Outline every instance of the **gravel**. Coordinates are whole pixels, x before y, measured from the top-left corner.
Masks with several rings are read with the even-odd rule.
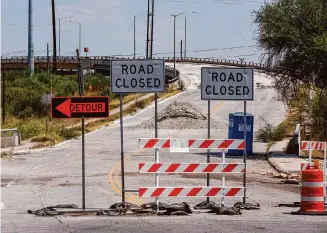
[[[188,102],[180,101],[175,101],[165,108],[165,109],[158,113],[158,127],[161,129],[204,129],[208,127],[208,118],[200,109]],[[136,126],[132,127],[134,129],[154,129],[154,117]],[[210,127],[214,129],[222,129],[226,127],[226,123],[218,122],[211,117]]]

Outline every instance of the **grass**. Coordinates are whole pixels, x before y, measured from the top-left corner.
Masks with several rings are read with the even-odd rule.
[[[81,135],[81,125],[78,125],[81,119],[53,119],[49,121],[47,134],[46,131],[45,117],[41,118],[35,118],[21,119],[13,117],[9,118],[3,128],[17,128],[21,134],[23,140],[31,139],[31,142],[37,142],[38,144],[33,148],[38,148],[42,147],[51,146],[66,140],[72,139],[77,137]],[[120,113],[111,114],[109,118],[96,120],[85,124],[85,132],[87,133],[98,129],[104,126],[109,125],[109,123],[119,119]],[[136,101],[128,107],[123,111],[123,116],[133,114],[137,111],[144,108],[149,105],[153,102],[153,95],[147,98],[139,101]],[[180,92],[179,90],[170,90],[163,93],[161,93],[157,96],[160,98],[168,98]],[[142,94],[134,94],[132,95],[128,95],[124,97],[123,102],[128,103],[133,101],[137,98],[141,98]],[[119,100],[115,99],[111,101],[110,105],[110,109],[119,107]]]
[[[299,115],[297,111],[295,110],[291,110],[287,115],[284,121],[277,125],[278,126],[273,126],[273,125],[266,122],[264,126],[257,131],[256,135],[256,139],[259,141],[268,143],[267,146],[266,151],[269,151],[272,146],[278,141],[280,141],[284,139],[285,138],[292,137],[293,135],[295,126],[298,121],[299,123]]]
[[[274,142],[282,140],[285,136],[287,131],[287,120],[284,120],[283,122],[276,126],[274,126],[266,122],[264,126],[257,131],[256,135],[256,139],[262,142],[271,143],[269,142]]]
[[[270,152],[269,151],[271,148],[276,142],[272,141],[271,141],[267,144],[266,148],[266,152]]]

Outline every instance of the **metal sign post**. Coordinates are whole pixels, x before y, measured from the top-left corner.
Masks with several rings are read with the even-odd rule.
[[[225,158],[225,151],[223,148],[222,153],[222,162],[224,165],[225,168],[226,159]],[[225,175],[226,174],[222,173],[222,185],[224,191],[225,185]],[[225,203],[225,199],[224,196],[225,198],[225,193],[223,193],[223,195],[221,199],[221,205],[223,208]]]
[[[81,124],[82,124],[81,128],[82,132],[82,207],[84,211],[85,209],[85,171],[85,126],[84,117],[83,115]],[[80,67],[80,73],[79,71],[80,77],[80,96],[84,96],[84,79],[83,70],[81,66]]]
[[[253,87],[254,83],[254,72],[253,68],[244,68],[210,67],[201,67],[201,99],[210,101],[211,100],[229,100],[244,101],[244,144],[243,162],[245,167],[245,171],[243,174],[243,185],[244,189],[243,202],[245,205],[246,201],[246,159],[247,161],[246,142],[247,118],[246,107],[247,101],[253,101],[254,97]],[[223,162],[225,159],[225,151],[223,151]],[[208,132],[210,132],[210,128],[208,124]],[[224,185],[224,174],[222,178]],[[222,199],[222,206],[224,203],[224,199]],[[210,112],[210,107],[207,111]]]
[[[326,174],[327,176],[326,171],[326,159],[327,151],[326,153],[327,149],[327,142],[325,142],[324,151],[324,163],[323,168],[324,180],[323,178],[324,182],[324,203],[326,203]]]
[[[158,120],[157,99],[157,93],[155,93],[155,138],[158,138]],[[155,163],[159,163],[159,149],[157,148],[155,148]],[[159,187],[159,175],[157,172],[155,175],[155,183],[156,187]],[[157,209],[157,213],[159,210],[159,198],[156,198]]]
[[[247,153],[246,148],[247,148],[246,145],[247,144],[246,137],[247,136],[246,134],[247,122],[246,107],[247,102],[245,100],[244,102],[244,128],[243,126],[244,130],[244,139],[245,143],[244,148],[243,161],[245,169],[246,172],[246,169]],[[243,183],[244,191],[243,204],[246,204],[246,173],[245,171],[243,174]]]
[[[112,60],[110,65],[111,69],[111,89],[113,93],[120,93],[120,119],[121,141],[121,166],[122,188],[122,202],[125,202],[125,192],[132,192],[135,190],[129,190],[125,189],[124,159],[123,139],[123,106],[122,95],[125,93],[155,93],[155,137],[158,137],[158,123],[157,108],[158,104],[157,101],[158,97],[156,93],[165,91],[165,86],[166,82],[165,77],[165,69],[164,60],[152,59],[138,59],[134,60]],[[155,148],[155,162],[159,164],[159,150]],[[159,187],[159,175],[155,173],[155,183],[156,187]],[[159,199],[156,197],[157,211],[159,211]]]
[[[309,143],[309,166],[313,165],[312,164],[312,154],[311,141]]]
[[[122,188],[122,202],[125,202],[125,187],[124,170],[124,148],[123,141],[124,143],[123,136],[123,96],[124,95],[120,94],[120,127],[121,135],[120,133],[121,141],[121,170]]]
[[[49,112],[49,107],[50,101],[53,96],[52,94],[46,94],[46,93],[42,95],[42,103],[45,104],[46,108],[46,120],[45,118],[46,122],[45,136],[45,140],[47,138],[48,126],[49,115],[48,110]]]
[[[210,132],[211,124],[210,120],[211,116],[211,107],[210,100],[208,100],[208,139],[210,139],[210,134],[211,134]],[[211,186],[210,185],[210,175],[211,174],[207,173],[207,187]],[[210,163],[210,149],[208,149],[207,152],[207,163]],[[210,199],[211,198],[207,197],[207,201],[209,204]]]

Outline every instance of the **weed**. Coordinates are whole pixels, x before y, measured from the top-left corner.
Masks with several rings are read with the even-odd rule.
[[[265,122],[265,125],[257,131],[256,135],[256,139],[259,141],[268,143],[269,142],[273,142],[282,140],[284,138],[287,131],[287,125],[286,121],[285,121],[275,127],[271,124],[270,124],[267,122]]]

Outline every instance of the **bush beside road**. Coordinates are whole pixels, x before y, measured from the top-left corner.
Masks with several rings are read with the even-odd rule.
[[[64,76],[49,74],[43,72],[35,74],[32,78],[28,77],[26,73],[18,72],[6,72],[6,91],[5,95],[6,101],[6,118],[2,128],[18,128],[23,140],[27,140],[31,142],[32,147],[40,147],[53,145],[63,141],[77,137],[81,135],[81,130],[80,119],[51,119],[49,116],[48,130],[46,133],[46,120],[47,112],[46,107],[42,102],[42,94],[52,92],[56,96],[78,96],[78,82],[76,76]],[[85,130],[86,133],[97,129],[119,118],[119,107],[120,103],[118,95],[110,91],[110,80],[106,77],[102,75],[87,74],[85,77],[85,96],[110,96],[110,117],[107,119],[90,119],[85,121],[86,125]],[[123,96],[124,112],[124,116],[135,113],[137,111],[144,108],[154,101],[154,94],[128,94]],[[167,88],[166,92],[158,94],[158,98],[167,98],[180,92],[176,87]],[[50,109],[48,111],[50,115]]]

